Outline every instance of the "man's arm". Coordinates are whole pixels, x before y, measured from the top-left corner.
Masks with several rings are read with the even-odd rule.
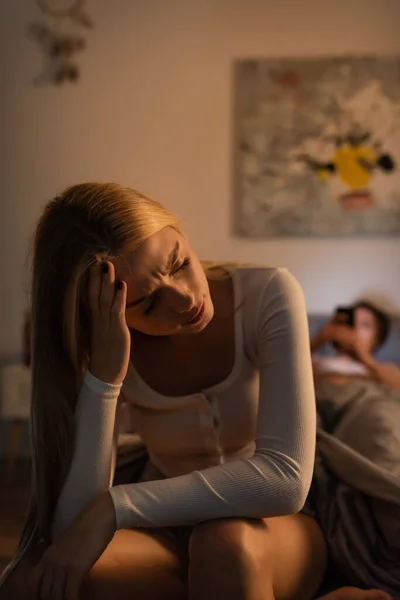
[[[311,352],[315,352],[326,344],[329,340],[327,326],[325,326],[312,337],[310,342]]]
[[[377,380],[395,389],[400,391],[400,367],[393,363],[385,363],[377,361],[372,355],[362,355],[358,357],[362,363],[367,367],[372,377]]]

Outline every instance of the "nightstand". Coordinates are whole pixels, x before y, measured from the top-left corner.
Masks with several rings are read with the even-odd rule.
[[[14,473],[15,464],[19,454],[24,424],[30,417],[31,393],[31,369],[22,364],[13,364],[0,367],[0,420],[11,421],[6,466],[6,476],[10,476]],[[118,437],[118,447],[117,466],[121,467],[127,464],[131,464],[144,458],[147,454],[146,449],[139,435],[133,432],[121,431]]]
[[[3,420],[11,421],[6,466],[6,472],[8,477],[13,473],[15,465],[20,449],[21,440],[24,424],[30,418],[31,390],[31,372],[30,368],[20,364],[3,365],[0,369],[0,419]]]

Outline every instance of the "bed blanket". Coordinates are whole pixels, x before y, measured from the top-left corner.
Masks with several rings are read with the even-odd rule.
[[[342,385],[326,382],[318,385],[316,389],[318,425],[315,473],[310,497],[327,540],[330,553],[341,571],[355,585],[370,588],[381,588],[400,600],[400,393],[374,381],[355,380],[349,384]]]

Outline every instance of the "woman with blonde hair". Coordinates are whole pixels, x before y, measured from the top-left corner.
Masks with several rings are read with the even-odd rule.
[[[230,266],[213,269],[203,267],[174,217],[159,204],[132,190],[117,185],[88,183],[70,187],[47,205],[35,231],[32,282],[32,486],[30,506],[17,553],[4,575],[0,598],[54,600],[102,599],[189,600],[308,600],[316,596],[327,569],[327,552],[323,534],[306,501],[313,474],[316,426],[315,402],[305,303],[299,284],[285,269]],[[150,455],[140,481],[114,485],[116,442],[120,428],[122,399],[128,404],[131,418]],[[328,597],[344,600],[390,599],[384,592],[343,588]]]

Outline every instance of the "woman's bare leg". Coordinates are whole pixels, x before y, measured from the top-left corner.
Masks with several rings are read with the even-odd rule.
[[[190,600],[211,600],[225,598],[233,600],[312,600],[325,574],[326,556],[325,545],[318,526],[308,517],[299,515],[261,521],[223,520],[212,522],[196,527],[190,541],[191,564],[189,568]],[[120,530],[116,535],[106,550],[88,574],[81,592],[81,600],[131,600],[137,598],[141,600],[187,600],[187,561],[181,554],[185,547],[175,548],[155,531],[151,534],[137,530]],[[31,600],[27,591],[31,575],[44,550],[39,550],[19,567],[10,579],[0,591],[0,600]],[[343,588],[319,600],[389,600],[389,596],[381,592]]]
[[[189,600],[219,600],[224,597],[233,600],[309,600],[314,599],[326,574],[327,554],[324,538],[321,529],[313,519],[305,515],[295,515],[254,521],[235,519],[213,521],[201,525],[195,528],[190,541]],[[319,600],[390,600],[390,596],[382,592],[359,590],[355,588],[343,588]]]
[[[116,533],[113,539],[103,554],[93,567],[87,576],[81,590],[80,599],[85,600],[187,600],[186,565],[182,563],[177,551],[171,544],[156,533],[152,534],[138,530],[121,530]],[[31,600],[27,589],[34,566],[40,557],[36,557],[21,565],[0,592],[0,600]]]
[[[322,533],[316,522],[307,516],[301,514],[255,521],[235,519],[213,521],[196,527],[192,535],[190,544],[189,595],[190,600],[218,600],[223,597],[233,600],[310,600],[316,593],[320,586],[326,571],[327,561],[326,547]]]

